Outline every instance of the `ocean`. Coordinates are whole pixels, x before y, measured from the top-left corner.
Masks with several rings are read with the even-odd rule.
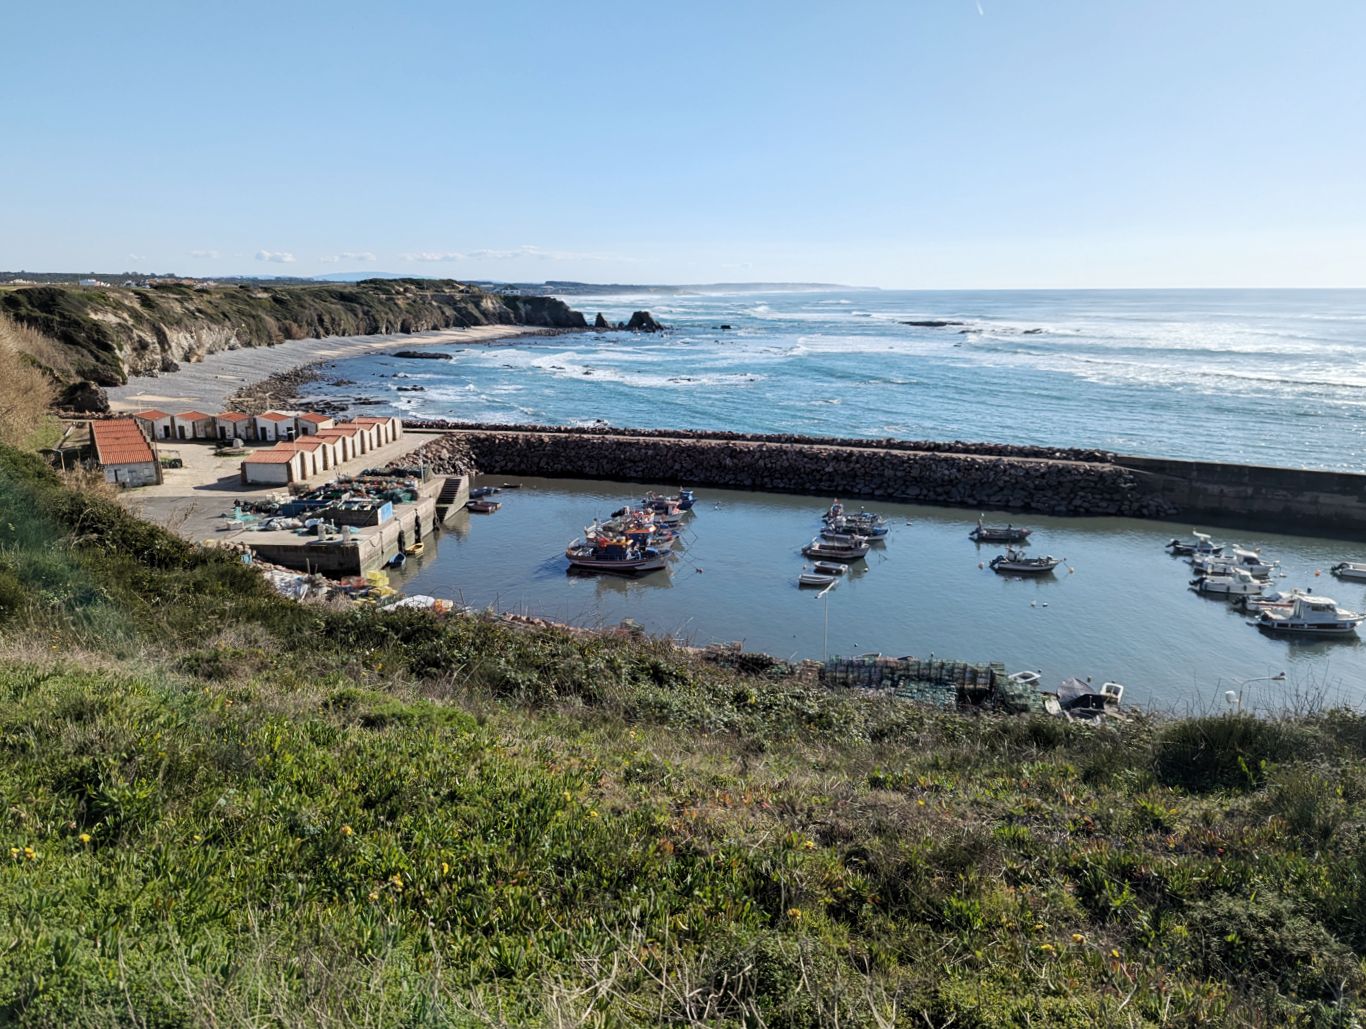
[[[899,291],[827,290],[579,294],[563,298],[591,318],[601,310],[613,323],[646,308],[671,330],[657,336],[608,332],[519,339],[471,347],[438,347],[450,361],[421,361],[382,355],[339,362],[310,394],[335,400],[379,399],[376,408],[414,418],[448,418],[472,421],[711,429],[1098,447],[1134,454],[1349,470],[1366,467],[1366,290]],[[939,327],[905,322],[950,322]]]

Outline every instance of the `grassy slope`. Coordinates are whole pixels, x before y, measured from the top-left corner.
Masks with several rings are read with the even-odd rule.
[[[149,363],[153,371],[160,367],[159,349],[167,333],[233,333],[241,346],[264,346],[290,339],[318,336],[403,332],[490,323],[569,324],[572,311],[544,298],[500,297],[453,281],[376,280],[353,284],[260,285],[199,290],[185,285],[163,285],[152,288],[79,288],[55,285],[0,290],[0,311],[58,342],[64,360],[50,362],[47,369],[62,386],[82,377],[107,386],[124,383],[126,367]]]
[[[898,703],[867,702],[709,668],[661,645],[517,629],[478,620],[324,611],[277,601],[246,568],[134,521],[103,499],[71,494],[28,458],[0,450],[0,625],[9,659],[0,664],[0,919],[0,1020],[43,1024],[472,1024],[696,1022],[777,1026],[843,1025],[1354,1024],[1366,937],[1366,858],[1360,802],[1366,794],[1366,723],[1356,717],[1269,723],[1238,716],[1134,727],[1117,734],[1051,722],[949,716]]]

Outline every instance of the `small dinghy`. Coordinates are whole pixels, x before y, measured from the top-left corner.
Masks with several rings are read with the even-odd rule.
[[[814,560],[825,560],[839,562],[851,562],[865,558],[870,549],[869,541],[857,536],[852,543],[842,544],[816,539],[804,547],[802,551],[803,555]]]
[[[1066,559],[1049,555],[1038,557],[1028,557],[1012,548],[1008,548],[1005,554],[994,557],[989,563],[989,567],[998,574],[1031,575],[1041,575],[1050,573]]]
[[[813,571],[818,574],[836,576],[841,576],[845,574],[847,570],[847,566],[838,562],[824,561],[816,561],[813,566]]]
[[[1366,563],[1341,562],[1331,567],[1330,572],[1335,576],[1341,579],[1356,581],[1366,581]]]
[[[799,576],[798,585],[803,588],[826,587],[839,581],[835,575],[812,572],[804,572]]]
[[[406,548],[404,552],[406,556],[415,557],[420,556],[424,553],[425,545],[423,542],[419,541]]]
[[[1014,527],[1012,523],[1005,526],[993,526],[985,525],[983,520],[980,516],[978,522],[969,535],[976,543],[993,542],[1024,543],[1032,533],[1031,529]]]
[[[467,502],[466,507],[467,510],[474,513],[489,514],[496,512],[501,506],[500,502],[483,499],[475,499]]]

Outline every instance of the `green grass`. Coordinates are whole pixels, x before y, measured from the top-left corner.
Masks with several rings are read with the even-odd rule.
[[[35,462],[0,450],[0,823],[0,1021],[25,1024],[512,1025],[1028,1026],[1358,1024],[1366,935],[1366,720],[1351,714],[1268,723],[1237,717],[1132,724],[1118,731],[1002,717],[966,717],[828,693],[790,678],[740,675],[657,643],[513,627],[489,620],[324,611],[275,599],[245,566],[176,541],[97,498],[71,495]]]

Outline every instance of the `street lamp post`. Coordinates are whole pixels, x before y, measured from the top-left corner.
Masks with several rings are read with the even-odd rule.
[[[1284,671],[1272,676],[1256,677],[1239,681],[1237,690],[1227,690],[1224,695],[1226,702],[1240,714],[1243,708],[1244,690],[1246,685],[1258,682],[1283,682],[1287,679]]]
[[[817,599],[822,599],[824,602],[824,624],[823,647],[823,662],[828,663],[828,616],[829,610],[827,594],[838,584],[837,581],[831,583],[823,589],[817,595]]]

